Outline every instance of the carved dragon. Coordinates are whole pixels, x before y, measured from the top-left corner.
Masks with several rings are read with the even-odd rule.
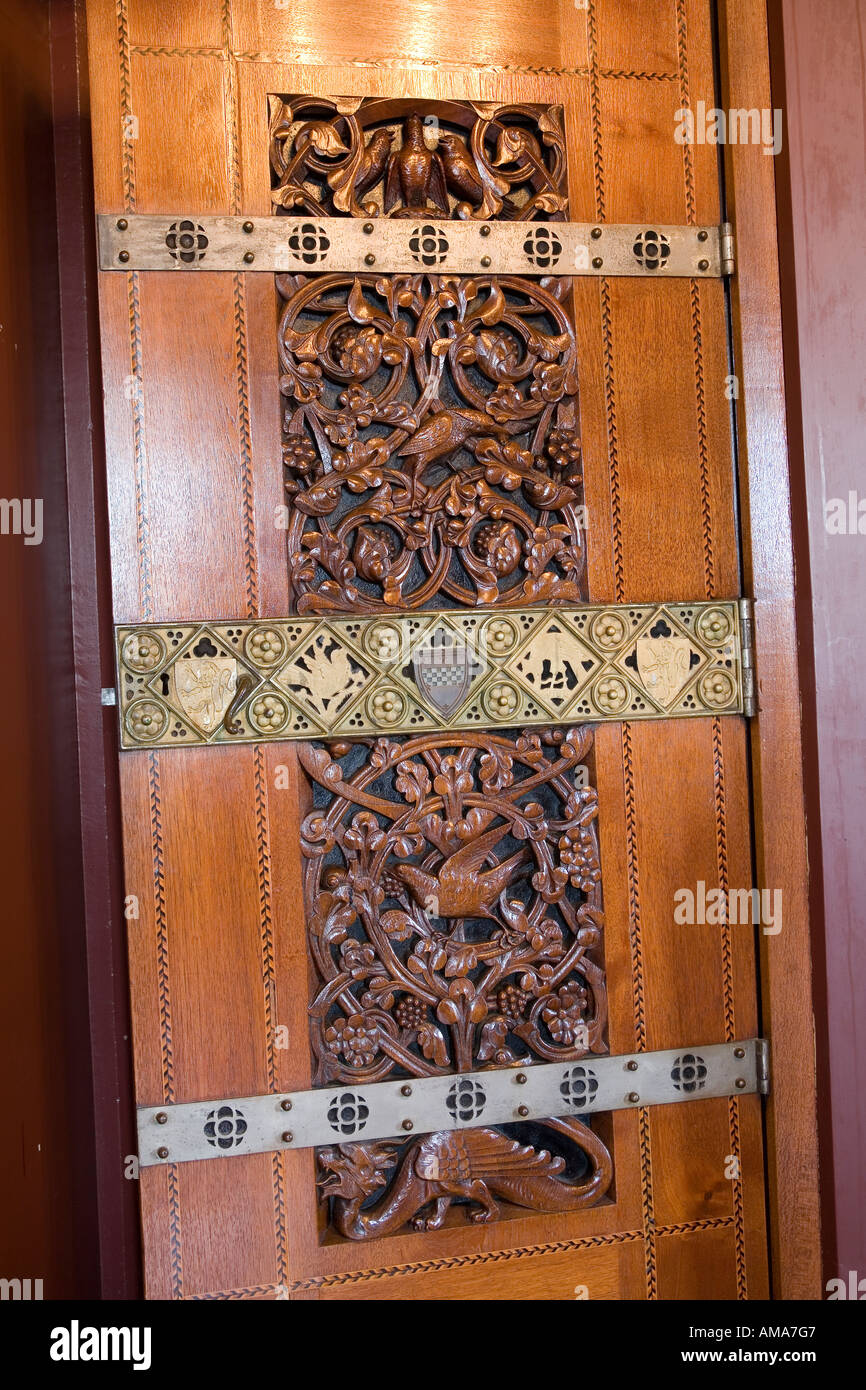
[[[522,1145],[492,1127],[436,1132],[415,1140],[405,1151],[389,1187],[388,1171],[398,1165],[400,1145],[385,1143],[355,1143],[322,1150],[317,1159],[328,1175],[319,1183],[323,1196],[333,1200],[333,1226],[347,1239],[360,1240],[391,1235],[409,1222],[417,1230],[440,1229],[453,1200],[466,1199],[476,1207],[468,1219],[484,1223],[496,1218],[499,1209],[496,1198],[533,1210],[549,1212],[574,1211],[594,1205],[605,1193],[612,1179],[612,1160],[606,1148],[591,1129],[577,1121],[545,1119],[545,1127],[563,1133],[586,1153],[591,1163],[591,1175],[576,1184],[559,1179],[566,1162],[544,1150]],[[389,1188],[379,1203],[365,1209],[363,1204],[380,1188]],[[433,1203],[433,1213],[423,1213]]]

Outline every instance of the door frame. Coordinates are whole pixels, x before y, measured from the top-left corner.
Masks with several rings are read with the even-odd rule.
[[[796,529],[787,448],[774,164],[757,144],[724,146],[727,216],[735,226],[737,271],[731,282],[732,333],[740,387],[737,405],[744,579],[742,591],[755,599],[755,659],[760,717],[751,724],[756,887],[782,890],[784,931],[760,939],[760,991],[764,1033],[771,1045],[771,1084],[765,1115],[772,1290],[775,1299],[818,1299],[822,1296],[815,1046],[807,840],[793,538]],[[130,1048],[119,1022],[118,967],[126,964],[125,927],[120,883],[120,823],[114,794],[106,805],[106,782],[98,771],[81,782],[81,823],[93,829],[99,852],[90,857],[85,927],[97,1145],[124,1145],[129,1121],[118,1126],[118,1111],[131,1113],[132,1094],[118,1095],[118,1083],[131,1075]],[[105,634],[111,631],[110,595],[94,583],[94,569],[108,554],[107,520],[103,513],[83,528],[81,514],[70,523],[71,586],[78,630],[92,639],[75,643],[76,688],[93,691],[113,682],[105,661]],[[725,108],[772,108],[766,0],[718,0],[721,105]],[[135,1234],[136,1184],[124,1179],[122,1154],[99,1154],[97,1244],[104,1297],[140,1297]],[[83,154],[57,190],[62,271],[84,265],[87,296],[96,295],[92,222],[93,192],[86,137]],[[53,71],[57,141],[89,120],[83,2],[51,0],[52,39],[76,37],[78,92],[59,63]],[[73,429],[67,441],[67,477],[79,496],[104,496],[105,481],[101,445],[85,448]],[[82,296],[61,297],[63,327],[99,361],[96,314]],[[75,728],[80,767],[104,768],[110,789],[115,781],[88,705]],[[66,400],[90,399],[93,420],[99,421],[100,399],[78,353],[65,352],[63,365]],[[114,735],[113,711],[97,711],[101,734]]]

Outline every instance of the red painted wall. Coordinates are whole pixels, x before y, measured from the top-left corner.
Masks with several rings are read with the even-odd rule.
[[[812,769],[811,828],[818,831],[823,873],[823,940],[816,962],[820,990],[825,989],[826,1035],[817,1037],[823,1106],[828,1129],[823,1171],[827,1278],[857,1270],[866,1278],[866,753],[864,612],[866,608],[866,0],[782,0],[770,10],[775,25],[774,102],[785,107],[785,152],[776,165],[779,196],[792,465],[801,467],[806,523],[800,541],[799,568],[810,575],[813,608],[804,634],[814,662],[817,766]],[[824,523],[827,505],[854,492],[863,505],[862,534],[832,534]]]

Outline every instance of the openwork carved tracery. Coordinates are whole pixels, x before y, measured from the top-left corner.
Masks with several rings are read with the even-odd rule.
[[[523,733],[513,738],[471,733],[452,739],[439,734],[363,745],[302,746],[301,761],[320,789],[319,802],[302,825],[308,937],[317,986],[311,1009],[317,1084],[440,1074],[537,1058],[562,1062],[605,1050],[606,990],[600,950],[603,923],[596,819],[597,794],[574,769],[586,769],[592,734],[583,728],[567,732]]]
[[[592,733],[576,729],[543,734],[434,736],[353,745],[303,746],[300,758],[318,790],[316,807],[304,821],[305,901],[315,989],[310,1012],[317,1085],[336,1084],[334,1107],[362,1105],[358,1087],[387,1078],[439,1075],[538,1060],[570,1061],[605,1050],[606,992],[601,947],[603,926],[595,790],[585,782]],[[336,1230],[351,1240],[389,1234],[411,1221],[419,1230],[440,1226],[452,1200],[468,1203],[471,1220],[490,1220],[498,1214],[497,1198],[536,1210],[574,1210],[598,1201],[612,1181],[611,1159],[600,1139],[575,1117],[527,1126],[438,1133],[402,1144],[346,1143],[321,1151],[318,1159]],[[483,1086],[458,1079],[452,1088],[455,1122],[483,1114]],[[371,1208],[368,1200],[385,1186],[385,1195]]]
[[[331,274],[278,276],[282,304],[279,333],[291,581],[298,613],[386,611],[390,608],[580,600],[585,597],[576,347],[566,278],[481,275],[472,279],[435,274],[444,217],[529,219],[560,216],[565,208],[563,143],[559,110],[528,106],[502,108],[436,103],[422,119],[407,101],[326,102],[308,99],[273,101],[271,153],[277,207],[333,215],[418,217],[418,275]],[[533,242],[537,265],[545,265],[544,246]],[[542,223],[526,236],[548,236]]]
[[[566,205],[566,163],[561,108],[521,104],[504,107],[493,103],[427,102],[422,115],[413,101],[372,98],[270,98],[270,156],[275,210],[288,213],[304,211],[321,216],[490,219],[497,217],[525,221],[548,216],[561,217]]]

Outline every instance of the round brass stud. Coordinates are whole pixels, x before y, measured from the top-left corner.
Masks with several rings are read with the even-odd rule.
[[[163,1159],[167,1159],[169,1155],[169,1150],[166,1146],[161,1146],[156,1152],[158,1158]]]
[[[708,270],[709,266],[709,261],[705,259],[701,259],[698,263],[698,268],[700,271],[704,271]]]
[[[373,233],[374,229],[374,225],[372,222],[368,222],[363,225],[363,232],[368,235]]]
[[[626,1065],[626,1069],[633,1072],[638,1069],[638,1063],[634,1060],[630,1060]]]
[[[480,227],[480,234],[482,237],[486,237],[490,235],[490,225],[485,224]]]
[[[402,1096],[407,1097],[412,1095],[412,1086],[407,1084],[402,1086],[400,1092]]]
[[[516,1084],[524,1084],[527,1082],[527,1078],[526,1073],[520,1072],[516,1074],[515,1079]]]
[[[126,231],[128,228],[128,220],[125,218],[121,218],[117,220],[116,225],[118,230],[122,231]]]
[[[640,1099],[639,1093],[633,1091],[629,1093],[626,1098],[629,1103],[636,1104]]]
[[[375,262],[375,255],[372,253],[367,253],[364,258],[366,265],[372,266]]]
[[[284,1099],[281,1103],[281,1109],[284,1111],[290,1111],[292,1108],[292,1101],[289,1099]]]
[[[489,268],[492,262],[490,256],[486,255],[481,258],[481,266],[485,268]]]
[[[734,1056],[738,1058],[743,1058],[745,1055],[745,1049],[741,1047],[736,1047],[734,1050]]]
[[[520,1105],[517,1109],[517,1113],[521,1116],[527,1116],[529,1113],[529,1107],[525,1105]]]
[[[123,263],[128,262],[130,258],[129,255],[129,251],[123,250],[118,253],[118,260]]]
[[[154,1118],[156,1123],[161,1125],[166,1123],[168,1118],[167,1114],[164,1112],[159,1112]]]
[[[254,254],[251,250],[243,254],[243,261],[247,264],[251,264],[254,260]]]
[[[594,257],[592,261],[593,267],[597,269],[601,268],[603,264],[603,259],[600,257]]]
[[[249,234],[254,231],[254,223],[249,220],[245,220],[242,225],[242,229],[244,233]]]
[[[594,227],[591,232],[591,238],[595,240],[600,238],[602,234],[602,227]]]
[[[405,1131],[411,1131],[414,1127],[413,1122],[409,1119],[405,1119],[402,1123],[401,1127]]]
[[[281,1136],[282,1142],[289,1144],[293,1142],[294,1137],[293,1133],[289,1131],[284,1131]]]
[[[707,230],[702,230],[697,233],[697,238],[699,242],[706,242],[708,235]]]
[[[735,1081],[735,1087],[740,1090],[744,1089],[746,1086],[746,1079],[739,1077]]]

